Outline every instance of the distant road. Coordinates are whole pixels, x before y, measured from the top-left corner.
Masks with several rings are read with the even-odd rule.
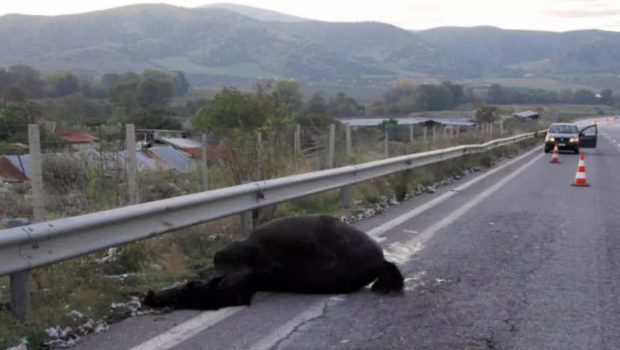
[[[432,195],[424,195],[392,208],[388,213],[359,224],[360,228],[382,235],[381,243],[390,257],[400,262],[407,279],[407,289],[403,297],[380,297],[366,290],[351,295],[327,296],[276,294],[262,295],[250,308],[230,308],[206,313],[187,311],[133,318],[112,326],[109,332],[93,336],[75,348],[80,349],[297,349],[487,349],[552,350],[583,349],[610,350],[620,348],[620,124],[601,125],[598,149],[585,150],[587,175],[591,187],[572,187],[578,160],[578,155],[560,154],[561,165],[548,164],[550,156],[542,154],[542,145],[534,151],[479,180],[470,176]],[[388,223],[408,213],[411,217],[394,227]]]

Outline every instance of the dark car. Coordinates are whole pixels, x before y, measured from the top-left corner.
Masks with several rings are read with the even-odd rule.
[[[545,153],[551,152],[556,144],[557,144],[559,150],[563,150],[572,151],[579,154],[579,148],[596,148],[597,138],[597,125],[595,124],[586,127],[580,130],[576,124],[572,123],[553,123],[548,130],[545,139],[544,149]]]

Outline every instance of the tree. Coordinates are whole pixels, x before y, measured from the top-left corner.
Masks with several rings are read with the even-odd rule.
[[[28,66],[24,65],[14,65],[10,66],[8,71],[11,75],[15,84],[26,91],[28,95],[35,98],[41,96],[43,84],[40,71]]]
[[[498,117],[498,111],[496,107],[493,107],[482,105],[477,108],[475,116],[476,116],[476,120],[480,123],[492,123],[496,121]]]
[[[573,98],[573,103],[582,104],[594,104],[598,102],[598,101],[595,95],[592,91],[584,89],[580,89],[580,90],[575,91]]]
[[[111,90],[123,82],[123,78],[120,74],[114,73],[106,73],[108,74],[104,74],[101,78],[101,85],[103,89],[109,92]]]
[[[143,107],[156,106],[163,106],[167,104],[173,96],[173,85],[170,81],[153,79],[149,78],[141,81],[137,86],[137,90],[136,94],[138,103]]]
[[[303,103],[303,97],[300,91],[298,82],[291,80],[278,80],[272,90],[271,95],[275,110],[287,116],[290,116],[299,111]]]
[[[138,82],[133,82],[129,83],[120,84],[116,86],[110,90],[110,99],[112,103],[118,106],[123,108],[124,111],[129,113],[133,111],[138,105],[138,101],[137,90]]]
[[[563,103],[573,103],[574,99],[574,94],[573,90],[569,89],[565,89],[560,92],[559,100]]]
[[[442,87],[446,88],[450,90],[452,94],[452,102],[453,102],[451,107],[455,107],[465,102],[465,94],[464,90],[462,86],[458,84],[454,84],[449,81],[445,81],[441,83]]]
[[[155,108],[143,108],[131,114],[128,121],[134,124],[137,128],[150,129],[166,129],[177,130],[182,129],[181,123],[173,119],[171,113],[163,108],[153,107]]]
[[[174,96],[181,96],[185,94],[189,89],[190,85],[182,71],[176,71],[170,72],[161,70],[149,69],[145,69],[142,73],[141,80],[146,80],[151,79],[161,81],[167,81],[172,83]]]
[[[443,86],[425,84],[419,86],[414,93],[416,109],[419,110],[432,110],[432,111],[448,109],[454,105],[454,100],[451,89]]]
[[[6,102],[8,102],[23,103],[27,101],[27,93],[17,85],[10,85],[5,89],[4,94],[4,98]]]
[[[210,130],[216,128],[256,128],[262,125],[266,119],[266,111],[259,106],[258,99],[250,94],[241,92],[234,88],[229,88],[225,87],[217,94],[208,108],[201,108],[197,113],[194,119],[193,124],[196,129],[203,131]]]
[[[0,129],[0,141],[27,142],[27,136],[28,124],[35,121],[34,115],[30,107],[26,105],[10,105],[0,111],[0,125],[2,126]]]
[[[321,94],[317,92],[317,93],[313,94],[307,103],[305,110],[306,113],[311,113],[326,114],[327,112],[327,105],[324,98],[323,98]]]
[[[358,116],[364,114],[364,107],[358,104],[353,98],[349,97],[343,92],[339,92],[334,98],[331,98],[328,104],[328,111],[329,115],[334,116]]]
[[[501,85],[497,84],[492,84],[488,91],[488,99],[489,103],[496,104],[502,104],[507,102],[506,99],[506,93]]]
[[[383,96],[383,110],[388,113],[395,114],[405,114],[416,111],[439,110],[452,109],[465,101],[465,93],[462,86],[457,84],[453,84],[449,81],[445,81],[438,85],[426,84],[415,86],[410,81],[399,81],[386,92]],[[374,105],[371,110],[378,110]]]
[[[11,73],[6,70],[4,69],[6,68],[0,68],[0,92],[4,91],[7,87],[15,84],[14,78]]]
[[[609,105],[613,105],[614,99],[613,92],[614,91],[608,88],[607,89],[603,89],[600,94],[601,97],[600,98],[601,103],[603,103]]]
[[[180,71],[175,71],[173,72],[174,76],[173,82],[174,88],[174,95],[177,96],[184,96],[191,86],[191,85],[186,78],[184,72]]]
[[[79,78],[71,72],[65,71],[59,71],[47,77],[46,79],[50,95],[56,97],[61,97],[69,95],[78,92],[80,87],[79,84]]]

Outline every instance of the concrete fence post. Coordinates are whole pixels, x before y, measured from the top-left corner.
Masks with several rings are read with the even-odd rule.
[[[334,168],[335,164],[335,154],[334,156],[335,150],[335,124],[330,124],[329,137],[329,146],[328,161],[328,165],[327,163],[328,168]]]
[[[202,147],[201,154],[202,152],[201,166],[201,170],[202,190],[206,192],[209,188],[208,163],[208,149],[207,134],[203,132],[202,137]]]
[[[256,169],[255,180],[258,180],[262,178],[262,173],[263,165],[262,167],[263,157],[263,144],[262,135],[261,131],[257,131],[256,138],[257,136],[257,142],[256,146],[257,154],[257,164]]]
[[[301,128],[300,124],[295,124],[294,144],[294,150],[295,154],[297,154],[301,153]]]
[[[126,124],[126,169],[127,173],[128,195],[128,200],[130,204],[134,204],[138,203],[137,178],[137,147],[135,133],[135,126],[132,124]]]
[[[28,124],[28,134],[30,161],[30,177],[32,192],[33,222],[40,222],[44,220],[45,214],[43,185],[42,170],[42,163],[40,137],[40,132],[38,124]],[[10,284],[10,295],[11,311],[14,318],[18,320],[25,321],[30,314],[31,306],[29,279],[29,270],[12,273],[9,278]]]
[[[389,134],[387,128],[384,132],[384,150],[385,158],[389,158]]]
[[[346,151],[347,156],[352,156],[352,145],[351,130],[351,126],[348,124],[346,124],[345,127]]]
[[[45,215],[44,208],[44,197],[42,171],[42,162],[39,125],[35,124],[31,124],[28,126],[29,148],[29,152],[31,160],[31,175],[32,199],[33,217],[35,222],[39,222],[43,221]]]

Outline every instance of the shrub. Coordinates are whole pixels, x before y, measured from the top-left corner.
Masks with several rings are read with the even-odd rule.
[[[73,190],[80,190],[84,189],[88,181],[88,170],[86,162],[70,155],[64,155],[50,158],[44,158],[42,163],[43,181],[47,190],[51,193],[63,194],[71,192]]]

